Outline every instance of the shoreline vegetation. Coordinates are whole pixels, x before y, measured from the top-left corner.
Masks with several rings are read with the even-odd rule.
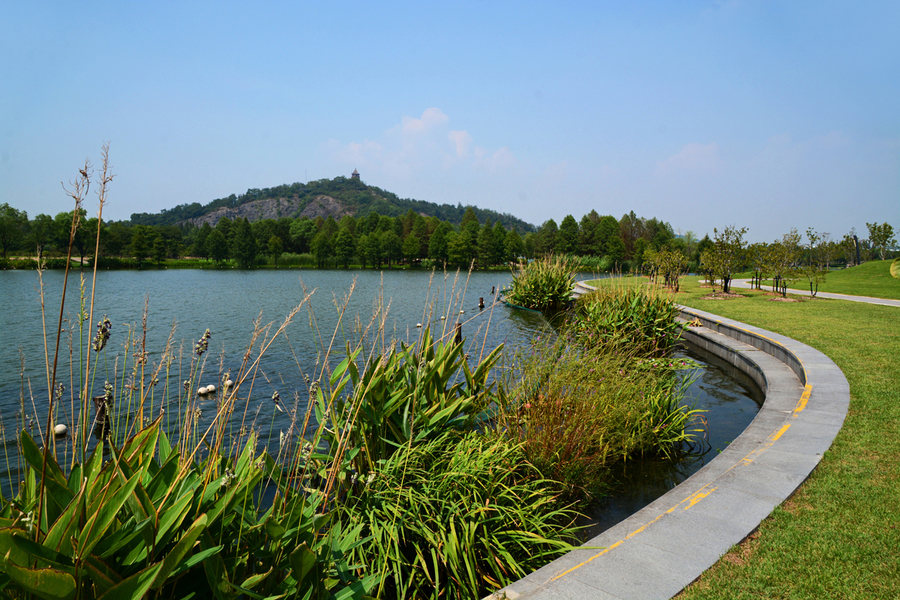
[[[782,294],[766,290],[735,289],[732,297],[721,296],[701,277],[684,277],[676,302],[780,333],[821,350],[840,367],[850,384],[851,406],[842,429],[816,469],[791,498],[775,510],[752,535],[731,550],[677,597],[689,600],[834,597],[867,599],[900,597],[900,561],[896,549],[900,518],[900,501],[895,484],[900,474],[900,435],[895,425],[900,419],[900,399],[895,382],[900,381],[895,349],[900,347],[900,321],[895,307],[810,297],[810,293],[788,294],[789,302],[778,301]],[[874,261],[839,272],[844,277],[835,277],[835,292],[894,298],[900,282],[888,275],[891,261]],[[618,285],[648,285],[648,277],[623,279]],[[594,285],[608,285],[608,280],[596,280]]]
[[[390,340],[385,330],[386,306],[382,298],[367,323],[343,324],[351,291],[337,307],[341,315],[333,333],[320,334],[322,353],[315,373],[305,373],[307,403],[302,411],[294,398],[293,427],[279,436],[276,453],[258,448],[275,444],[262,413],[250,413],[248,401],[268,349],[308,302],[311,292],[278,325],[258,323],[239,367],[219,377],[211,423],[199,421],[206,391],[197,391],[212,334],[209,328],[186,353],[167,342],[164,348],[148,348],[145,323],[127,334],[125,361],[108,369],[109,320],[92,315],[97,266],[81,277],[78,318],[65,327],[74,342],[68,358],[57,359],[65,328],[44,312],[47,377],[44,427],[21,428],[17,440],[5,440],[6,463],[17,462],[9,497],[0,497],[0,589],[8,597],[77,598],[132,598],[151,597],[480,598],[571,549],[578,539],[575,521],[579,504],[602,490],[607,465],[643,456],[673,456],[690,450],[696,412],[682,404],[682,391],[662,343],[650,350],[633,343],[645,303],[658,313],[663,342],[675,341],[674,313],[662,304],[634,302],[632,295],[621,294],[631,326],[594,321],[590,298],[583,299],[553,340],[535,340],[532,349],[498,367],[504,346],[468,351],[453,327],[457,304],[430,308],[445,316],[441,331],[420,328],[418,339],[407,344]],[[71,256],[92,174],[89,162],[68,191],[75,202],[69,238]],[[74,420],[67,436],[55,439],[57,416],[67,401]],[[534,269],[570,276],[551,258],[530,263],[517,278]],[[111,179],[104,147],[100,178],[100,216]],[[275,393],[266,411],[293,410]],[[76,384],[67,390],[57,383],[62,368]],[[556,369],[546,369],[546,356],[556,356]]]

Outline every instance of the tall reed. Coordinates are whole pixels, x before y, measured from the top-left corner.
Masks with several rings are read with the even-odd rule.
[[[536,310],[548,311],[564,309],[571,300],[575,277],[576,263],[567,257],[550,255],[532,261],[518,269],[508,289],[503,291],[505,301],[513,305]]]

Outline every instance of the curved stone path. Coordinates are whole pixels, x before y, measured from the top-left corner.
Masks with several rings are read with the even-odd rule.
[[[791,338],[695,309],[682,308],[682,318],[697,325],[687,328],[684,336],[736,365],[754,378],[767,396],[763,406],[746,430],[714,459],[687,480],[625,520],[571,552],[489,597],[508,600],[670,598],[692,582],[732,547],[751,534],[776,506],[789,497],[815,468],[841,428],[849,405],[849,386],[841,370],[824,354]]]

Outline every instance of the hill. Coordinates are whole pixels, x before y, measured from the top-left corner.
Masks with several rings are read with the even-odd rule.
[[[820,284],[819,291],[891,299],[900,299],[900,280],[891,276],[891,260],[873,260],[848,268],[829,272],[824,283]],[[804,289],[799,284],[795,286]]]
[[[458,225],[469,206],[442,204],[419,200],[401,199],[395,194],[364,183],[359,179],[340,176],[330,180],[323,179],[306,183],[286,184],[271,188],[249,189],[246,193],[213,200],[204,206],[199,203],[182,204],[158,213],[133,213],[130,220],[132,225],[175,225],[189,223],[199,226],[206,222],[214,226],[222,217],[245,218],[251,221],[269,218],[333,216],[337,220],[346,215],[361,217],[373,212],[392,217],[401,216],[411,210],[424,216],[432,216]],[[536,230],[533,225],[511,215],[472,206],[480,222],[490,219],[492,223],[500,222],[508,229],[515,229],[522,234]]]

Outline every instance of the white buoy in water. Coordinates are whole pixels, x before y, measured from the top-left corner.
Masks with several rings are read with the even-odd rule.
[[[207,392],[207,388],[205,387],[200,387],[198,390],[198,395],[205,395]]]
[[[446,317],[442,316],[441,315],[440,320],[445,320],[445,318]]]
[[[217,390],[216,386],[211,384],[212,385],[207,386],[206,390],[209,395],[209,393],[213,393]]]
[[[56,437],[61,437],[66,435],[68,430],[67,426],[64,424],[57,424],[54,428],[54,433]]]
[[[417,323],[416,326],[417,328],[421,328],[422,326],[422,324],[421,323]]]
[[[459,313],[460,314],[464,314],[465,311],[464,310],[460,310]]]
[[[233,386],[233,382],[231,379],[227,379],[224,386],[229,387]]]

